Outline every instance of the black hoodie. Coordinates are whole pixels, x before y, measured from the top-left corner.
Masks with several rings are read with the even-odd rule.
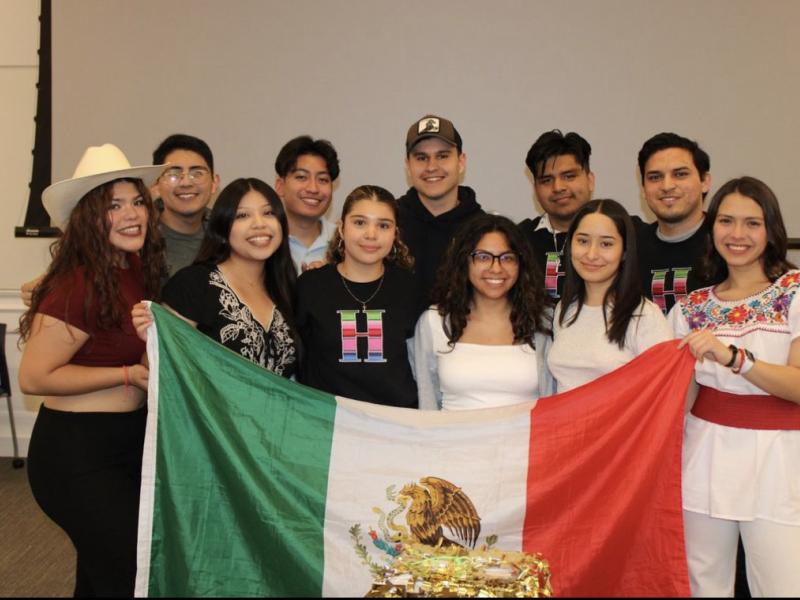
[[[404,196],[398,199],[398,224],[402,240],[406,243],[415,259],[414,271],[421,293],[426,300],[430,300],[430,293],[434,283],[437,270],[451,240],[461,225],[477,215],[485,213],[477,201],[474,190],[465,186],[458,186],[458,203],[453,209],[437,216],[432,215],[420,200],[416,189],[410,188]]]

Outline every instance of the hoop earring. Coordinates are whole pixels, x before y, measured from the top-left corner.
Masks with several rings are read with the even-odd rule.
[[[344,254],[344,247],[343,238],[340,236],[336,247],[338,252],[343,256]]]
[[[399,245],[396,239],[393,243],[391,251],[388,257],[391,260],[395,260],[397,257],[399,253]]]

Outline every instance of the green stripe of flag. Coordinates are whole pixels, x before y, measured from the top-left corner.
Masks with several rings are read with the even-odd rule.
[[[322,588],[325,499],[336,403],[333,396],[287,382],[205,337],[158,305],[152,306],[158,332],[158,399],[158,426],[149,588],[149,596],[319,596]],[[238,398],[233,404],[221,400],[227,397]]]

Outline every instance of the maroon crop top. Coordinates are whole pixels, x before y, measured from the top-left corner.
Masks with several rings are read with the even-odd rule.
[[[106,330],[99,329],[97,323],[97,308],[94,304],[89,307],[87,320],[84,315],[84,300],[86,293],[85,268],[80,268],[59,280],[60,287],[49,294],[41,302],[38,312],[60,320],[88,334],[89,338],[70,360],[71,365],[114,367],[139,363],[145,350],[145,344],[136,334],[130,315],[131,307],[145,298],[144,281],[139,257],[134,254],[127,254],[129,269],[115,268],[114,273],[119,279],[125,306],[121,328]]]

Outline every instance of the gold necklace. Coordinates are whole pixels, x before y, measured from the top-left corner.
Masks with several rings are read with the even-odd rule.
[[[367,303],[371,301],[377,294],[380,290],[385,276],[385,270],[382,274],[377,287],[370,297],[365,300],[359,298],[350,290],[344,277],[340,272],[339,274],[341,280],[346,291],[354,300],[362,305],[362,311],[366,313],[366,307]]]

